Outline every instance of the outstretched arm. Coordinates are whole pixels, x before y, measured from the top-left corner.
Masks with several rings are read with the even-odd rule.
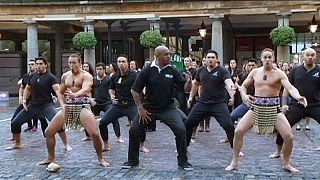
[[[193,102],[194,97],[196,94],[199,88],[200,84],[200,82],[196,80],[194,80],[192,84],[191,90],[189,96],[189,100],[188,98],[187,104],[188,108],[191,108],[192,100]]]
[[[245,104],[250,105],[252,104],[253,97],[249,95],[247,95],[247,90],[250,85],[254,82],[253,75],[254,77],[255,70],[253,70],[253,72],[252,70],[242,84],[241,89],[240,87],[240,92],[242,99]]]
[[[140,122],[142,121],[143,124],[147,124],[147,123],[152,120],[151,119],[149,116],[151,113],[146,110],[143,106],[143,103],[142,98],[143,98],[142,94],[132,89],[131,88],[131,93],[136,104],[138,108],[138,113],[140,117]]]
[[[281,78],[281,82],[285,89],[286,90],[288,91],[290,95],[300,103],[304,105],[305,107],[307,106],[307,102],[306,98],[301,96],[298,90],[293,86],[292,85],[289,81],[287,77],[284,72],[280,71],[279,70],[279,74]]]
[[[230,98],[229,101],[228,105],[231,106],[234,104],[234,96],[236,87],[235,86],[233,82],[230,78],[228,78],[223,82],[225,83],[225,87],[228,93]]]

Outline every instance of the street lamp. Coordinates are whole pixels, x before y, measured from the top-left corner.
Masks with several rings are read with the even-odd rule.
[[[317,26],[318,28],[317,22],[315,18],[315,16],[314,14],[310,25],[309,26],[310,31],[313,35],[317,30]]]
[[[201,26],[199,30],[199,31],[201,38],[204,38],[206,35],[206,31],[208,30],[206,30],[204,22],[202,20]]]
[[[315,46],[313,45],[314,43],[314,34],[317,30],[318,24],[317,26],[317,22],[315,18],[315,16],[314,14],[311,22],[310,24],[309,22],[309,27],[312,37],[311,43],[312,45],[310,46]]]

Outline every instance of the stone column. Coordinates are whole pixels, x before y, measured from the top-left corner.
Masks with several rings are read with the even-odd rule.
[[[290,50],[288,45],[286,46],[278,46],[277,49],[277,54],[276,61],[289,62],[290,60]],[[289,19],[292,13],[290,12],[286,12],[284,13],[280,13],[276,14],[276,16],[278,19],[278,27],[281,26],[289,26]]]
[[[108,47],[107,52],[108,56],[107,54],[108,57],[106,61],[106,64],[110,64],[112,61],[112,26],[113,22],[116,22],[112,20],[106,20],[108,21],[104,21],[108,24]]]
[[[27,25],[27,61],[31,59],[34,59],[39,56],[38,43],[37,25],[36,21],[32,20],[27,20],[23,22]],[[29,67],[27,66],[28,67],[28,71],[29,71]]]
[[[160,24],[159,22],[160,18],[149,18],[146,20],[150,21],[150,30],[153,30],[161,32],[160,31]],[[156,59],[154,57],[154,50],[153,48],[149,48],[149,58],[152,60]]]
[[[54,45],[55,49],[54,54],[55,60],[54,58],[55,64],[55,74],[57,77],[61,77],[62,73],[62,50],[64,42],[64,32],[60,30],[56,30],[55,35],[55,43]],[[53,44],[52,45],[53,47]]]
[[[224,58],[223,49],[223,43],[222,20],[224,19],[224,15],[213,15],[209,17],[209,18],[213,19],[212,24],[212,34],[211,45],[211,49],[216,51],[218,54],[218,58],[220,62],[220,65],[224,66],[224,61],[223,56]]]
[[[95,48],[93,49],[85,49],[84,52],[84,62],[89,62],[95,69]],[[94,34],[94,22],[95,24],[94,20],[84,20],[83,22],[85,23],[84,27],[84,31],[86,32],[90,32],[90,33]]]

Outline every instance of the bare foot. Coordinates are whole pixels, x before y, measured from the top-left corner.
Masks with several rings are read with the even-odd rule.
[[[110,165],[106,160],[102,159],[100,159],[99,162],[101,166],[106,167],[110,166]]]
[[[227,167],[226,166],[225,170],[230,171],[234,170],[238,170],[238,165],[232,163]]]
[[[5,140],[9,141],[14,141],[16,139],[13,137],[11,137]]]
[[[118,143],[124,143],[124,141],[120,136],[117,140]]]
[[[280,154],[277,152],[272,153],[274,154],[269,155],[269,158],[280,158]]]
[[[81,140],[83,141],[88,141],[92,139],[90,137],[86,137]]]
[[[244,153],[240,151],[238,157],[244,157]]]
[[[142,146],[141,148],[140,146],[140,151],[145,153],[149,153],[151,151],[144,146]]]
[[[282,169],[283,167],[283,170],[293,173],[299,173],[299,170],[293,167],[289,164],[285,165],[283,165]]]
[[[22,145],[16,144],[14,144],[6,148],[5,149],[5,150],[9,150],[20,149],[22,148]]]
[[[72,148],[68,143],[66,146],[65,144],[64,150],[67,151],[67,152],[72,150]]]
[[[53,160],[46,159],[42,161],[41,160],[38,164],[37,162],[37,165],[47,165],[55,161]]]
[[[230,141],[226,138],[222,139],[218,142],[222,143],[226,143]]]
[[[102,152],[110,151],[111,149],[109,144],[105,144],[102,150]]]

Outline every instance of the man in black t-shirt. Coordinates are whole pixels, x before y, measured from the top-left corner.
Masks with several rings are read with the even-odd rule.
[[[147,124],[151,121],[160,120],[168,126],[172,130],[176,137],[176,143],[178,155],[178,165],[185,170],[193,170],[192,166],[188,162],[186,151],[185,128],[182,120],[174,104],[174,91],[175,85],[181,91],[190,89],[191,85],[191,80],[188,76],[188,82],[184,79],[177,69],[170,65],[170,50],[164,46],[158,46],[155,50],[155,54],[156,58],[149,67],[142,70],[138,76],[133,86],[131,92],[135,102],[138,107],[138,116],[135,117],[129,132],[129,144],[128,161],[123,164],[122,168],[126,169],[139,165],[139,147],[140,135],[144,130]],[[144,88],[147,88],[143,99],[142,92]]]
[[[187,116],[189,112],[189,108],[187,106],[187,100],[189,96],[189,93],[181,92],[177,92],[178,96],[179,105],[181,110],[182,110]],[[185,68],[181,71],[180,72],[184,77],[186,73],[191,73],[192,77],[192,81],[194,79],[196,71],[197,70],[191,67],[192,59],[190,57],[186,57],[185,59],[184,57],[184,64]]]
[[[320,124],[320,66],[316,64],[317,57],[315,50],[311,48],[307,48],[307,49],[303,51],[303,57],[304,63],[301,65],[291,70],[288,77],[293,86],[297,88],[301,95],[305,97],[308,103],[307,107],[305,107],[299,103],[294,99],[292,99],[292,103],[288,106],[287,103],[288,91],[284,88],[282,103],[282,110],[287,113],[287,118],[291,126],[292,127],[302,119],[308,117],[315,119]],[[283,140],[280,134],[278,134],[276,142],[277,146],[276,152],[269,157],[276,158],[280,157],[280,155],[283,143]],[[317,149],[320,150],[320,148]]]
[[[42,118],[41,123],[42,128],[46,129],[48,123],[44,120],[48,119],[50,122],[57,112],[53,103],[52,92],[58,94],[59,88],[59,84],[57,78],[47,70],[48,66],[48,61],[44,58],[40,57],[35,59],[36,64],[38,72],[31,75],[29,79],[26,87],[23,94],[23,108],[14,119],[11,124],[11,131],[15,140],[15,144],[5,149],[7,150],[18,149],[22,148],[21,139],[21,126],[30,119],[37,116],[40,117],[45,117],[46,119]],[[59,134],[64,144],[66,150],[68,151],[72,149],[68,144],[65,132],[62,129]],[[31,96],[30,102],[27,106],[27,101]]]
[[[129,64],[128,59],[126,55],[120,55],[117,59],[117,66],[119,67],[119,71],[111,77],[110,81],[109,92],[112,102],[111,106],[108,110],[103,116],[100,121],[99,130],[100,128],[100,133],[104,143],[103,151],[110,151],[110,146],[108,140],[108,130],[107,126],[111,123],[113,123],[118,120],[119,117],[127,116],[129,121],[132,121],[138,112],[137,108],[135,104],[132,96],[130,92],[132,84],[133,84],[137,76],[137,73],[129,69]],[[142,146],[141,149],[142,151],[149,152],[149,150],[144,147],[145,136],[145,130],[144,133],[141,137]]]
[[[230,76],[229,72],[224,68],[218,65],[218,55],[216,51],[210,50],[205,54],[206,60],[206,67],[201,69],[197,72],[196,76],[189,98],[188,102],[188,106],[190,107],[193,99],[201,83],[201,89],[200,96],[198,100],[191,110],[187,119],[185,123],[187,134],[187,145],[189,145],[191,139],[192,133],[192,129],[198,125],[200,121],[209,116],[214,116],[220,125],[225,131],[232,148],[233,143],[234,131],[234,126],[230,118],[230,114],[228,109],[228,105],[232,105],[234,100],[233,97],[235,88]],[[228,103],[226,102],[226,98],[229,94],[230,98]]]
[[[97,74],[93,79],[93,85],[92,104],[91,109],[92,111],[95,116],[99,116],[101,112],[105,113],[111,106],[111,100],[110,96],[108,92],[110,84],[110,78],[106,73],[106,67],[104,63],[100,62],[96,64],[96,74]],[[114,131],[118,139],[118,142],[122,143],[123,141],[120,136],[120,128],[119,121],[117,120],[113,122],[112,121],[113,125]],[[82,139],[83,141],[90,140],[92,140],[86,130],[86,137]]]
[[[23,108],[22,102],[23,98],[23,92],[28,82],[28,79],[30,75],[36,72],[36,69],[35,60],[32,59],[28,61],[29,70],[30,71],[22,76],[22,79],[19,80],[18,85],[20,85],[19,92],[19,104],[16,109],[11,119],[11,123],[13,120],[17,115]],[[28,127],[23,131],[25,132],[33,129],[32,121],[31,119],[27,121],[28,125]],[[35,131],[37,126],[38,117],[34,117],[33,119],[33,123],[35,127]],[[12,136],[11,138],[7,139],[9,141],[13,141],[14,139]]]

